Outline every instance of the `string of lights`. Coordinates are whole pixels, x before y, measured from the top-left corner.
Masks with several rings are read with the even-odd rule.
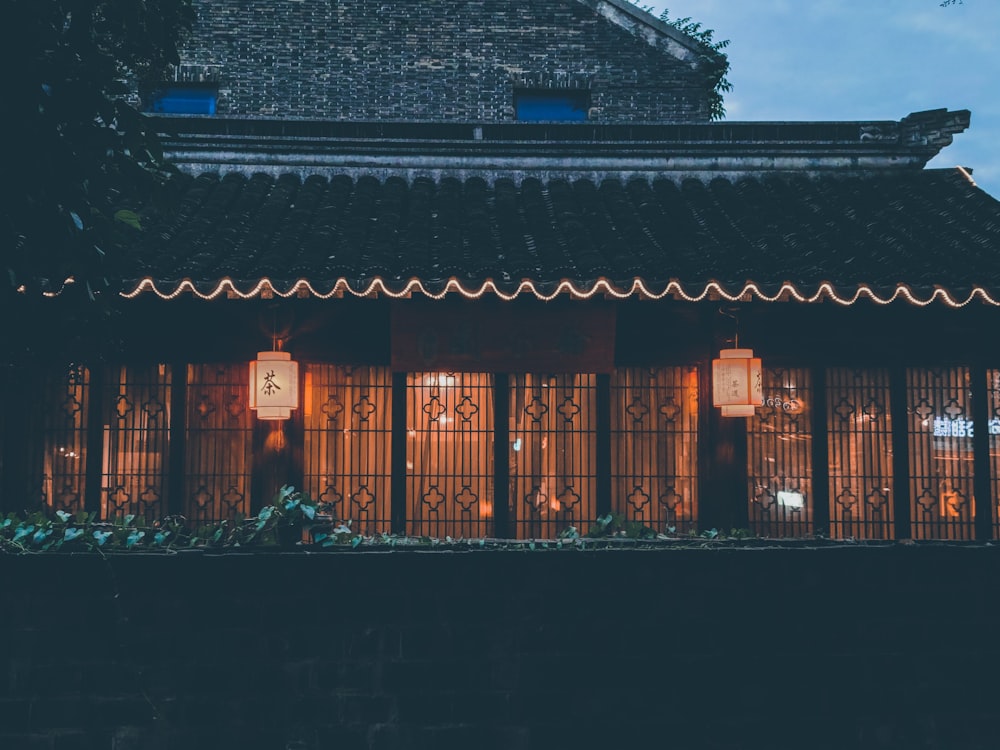
[[[327,299],[349,295],[361,298],[383,296],[395,299],[410,297],[417,294],[436,300],[455,294],[468,299],[478,299],[490,294],[508,302],[522,296],[532,296],[542,301],[550,301],[561,296],[582,300],[599,296],[617,299],[636,297],[653,300],[672,298],[690,302],[699,302],[707,299],[734,302],[755,299],[766,302],[792,300],[804,303],[814,303],[828,300],[847,307],[866,299],[876,304],[887,305],[901,299],[913,305],[923,307],[939,302],[953,308],[964,307],[977,300],[991,306],[1000,306],[1000,298],[995,298],[983,287],[974,287],[963,300],[940,286],[923,298],[905,284],[898,284],[890,295],[884,296],[867,284],[859,284],[850,295],[841,294],[830,282],[822,282],[813,293],[804,292],[791,282],[784,282],[775,294],[767,294],[756,282],[748,281],[737,291],[730,291],[720,282],[710,281],[694,294],[676,280],[670,280],[659,292],[641,278],[634,278],[629,286],[620,286],[603,277],[586,286],[564,279],[549,291],[545,291],[533,280],[521,280],[513,291],[506,291],[490,278],[476,286],[467,286],[453,276],[436,292],[417,278],[410,279],[401,287],[389,284],[381,278],[375,278],[362,285],[354,286],[347,279],[339,278],[327,292],[318,289],[306,279],[300,279],[283,290],[265,277],[244,291],[230,278],[221,279],[211,291],[203,291],[189,279],[182,280],[171,290],[162,290],[154,279],[147,277],[138,282],[132,290],[120,293],[124,299],[133,299],[149,292],[163,300],[172,300],[186,294],[205,300],[212,300],[224,295],[230,298],[246,299],[274,297],[286,298],[308,296],[320,299]],[[57,296],[62,290],[46,295]]]

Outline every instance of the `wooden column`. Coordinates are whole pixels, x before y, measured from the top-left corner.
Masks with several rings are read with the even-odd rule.
[[[699,472],[702,477],[699,514],[699,528],[703,530],[714,528],[728,533],[731,528],[741,529],[749,527],[747,471],[747,431],[746,418],[722,417],[720,409],[712,405],[711,359],[699,364],[699,421],[702,426],[699,442]]]
[[[101,508],[101,495],[103,490],[104,408],[104,396],[105,366],[98,364],[89,367],[89,381],[87,394],[86,471],[83,503],[85,510],[90,513],[99,513]]]
[[[168,440],[169,448],[167,490],[167,512],[171,515],[182,515],[186,512],[185,491],[186,431],[187,411],[186,407],[187,387],[187,364],[182,362],[173,362],[170,367],[171,376],[170,395],[169,431]]]
[[[598,374],[596,378],[596,432],[596,461],[595,472],[596,476],[597,512],[598,516],[605,516],[612,511],[613,505],[612,499],[611,462],[612,447],[611,434],[611,385],[610,374]]]
[[[978,364],[970,367],[972,412],[974,428],[973,437],[974,492],[975,502],[975,537],[977,541],[990,541],[993,535],[993,506],[989,428],[990,411],[989,406],[988,371],[984,365]]]
[[[893,505],[895,538],[899,540],[911,538],[910,477],[908,436],[907,393],[906,372],[904,366],[893,366],[890,371],[890,407],[892,419],[893,481],[892,501]]]
[[[406,534],[407,496],[407,470],[406,461],[407,439],[407,378],[405,372],[392,372],[391,452],[391,532],[397,534]]]
[[[812,451],[811,455],[812,471],[812,493],[813,533],[829,536],[830,532],[829,463],[828,443],[829,429],[827,411],[826,372],[824,367],[814,367],[811,372],[812,384]]]
[[[513,535],[510,523],[510,440],[509,432],[510,382],[508,373],[495,373],[494,378],[493,398],[494,432],[493,459],[494,463],[493,535],[498,538],[508,538]]]

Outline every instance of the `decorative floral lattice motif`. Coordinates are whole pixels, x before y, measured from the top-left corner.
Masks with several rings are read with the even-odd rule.
[[[532,399],[524,408],[525,413],[536,423],[540,423],[542,418],[548,411],[548,407],[538,396],[534,396]]]
[[[638,511],[641,511],[648,506],[651,498],[649,494],[640,486],[634,486],[627,499],[630,505]]]
[[[460,415],[463,421],[467,422],[471,421],[472,417],[479,412],[479,408],[468,395],[464,395],[460,402],[455,408],[456,413]]]
[[[439,490],[437,486],[433,485],[428,488],[428,490],[421,497],[422,504],[432,511],[437,511],[439,507],[445,499],[444,494]]]
[[[366,394],[353,406],[353,412],[358,415],[360,421],[367,422],[372,415],[376,410],[375,406]]]
[[[117,397],[115,409],[118,415],[119,419],[125,419],[133,410],[133,404],[123,393]]]
[[[361,511],[368,511],[375,499],[375,497],[371,492],[366,485],[361,485],[356,492],[352,493],[351,498],[353,505]]]
[[[148,416],[151,420],[156,421],[165,410],[165,406],[160,400],[153,398],[143,404],[142,409]]]
[[[222,501],[230,514],[234,514],[244,510],[244,502],[245,496],[235,487],[231,485],[222,497]]]
[[[202,394],[196,403],[195,410],[203,420],[207,419],[210,415],[216,411],[216,406],[210,397],[206,394]]]
[[[445,406],[441,402],[437,396],[433,396],[422,408],[422,410],[427,416],[431,422],[436,422],[446,410]]]
[[[472,507],[478,503],[479,499],[477,494],[473,492],[469,486],[463,486],[461,492],[456,495],[455,499],[459,506],[466,512],[470,511]]]
[[[639,396],[635,396],[626,409],[633,422],[637,424],[642,422],[645,417],[649,412],[648,408]]]
[[[339,398],[334,394],[329,394],[328,398],[322,405],[320,410],[326,417],[328,422],[337,422],[343,411],[344,407]]]
[[[565,423],[569,423],[573,421],[576,416],[580,413],[581,409],[570,396],[566,396],[557,409],[557,410],[562,417]]]

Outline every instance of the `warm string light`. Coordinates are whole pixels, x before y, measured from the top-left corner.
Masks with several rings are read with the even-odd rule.
[[[540,301],[550,301],[562,295],[582,300],[600,296],[623,299],[637,296],[652,300],[674,297],[689,302],[699,302],[716,298],[731,302],[743,301],[750,297],[766,302],[777,302],[789,298],[798,302],[813,303],[828,300],[843,306],[850,306],[865,298],[876,304],[889,305],[901,298],[913,305],[923,307],[938,301],[952,308],[966,307],[977,299],[990,306],[1000,306],[1000,299],[995,299],[983,287],[975,287],[964,301],[954,298],[946,289],[938,287],[926,298],[919,298],[907,285],[899,284],[890,296],[883,297],[867,284],[860,284],[851,296],[840,296],[830,282],[822,282],[813,295],[803,294],[792,282],[783,283],[776,294],[767,294],[754,282],[747,282],[739,292],[731,293],[717,281],[709,281],[698,294],[690,294],[677,280],[672,280],[659,292],[650,289],[641,278],[634,279],[629,287],[621,288],[605,278],[598,279],[588,288],[580,287],[570,280],[561,280],[552,292],[543,294],[532,280],[522,280],[513,292],[505,292],[490,278],[475,287],[467,287],[455,277],[450,278],[440,292],[430,291],[420,279],[411,279],[399,290],[394,290],[381,278],[377,277],[361,288],[355,288],[344,278],[339,278],[328,292],[320,292],[308,280],[300,279],[283,291],[266,278],[260,280],[247,291],[241,291],[233,280],[227,277],[221,280],[211,292],[203,292],[189,279],[182,280],[170,293],[161,291],[154,280],[147,277],[138,282],[134,290],[119,293],[124,299],[133,299],[144,293],[152,293],[161,299],[173,300],[187,293],[204,300],[212,300],[224,295],[248,300],[263,295],[285,298],[301,296],[305,293],[314,298],[327,299],[349,295],[361,298],[383,295],[394,299],[407,298],[416,293],[437,301],[451,294],[457,294],[467,299],[478,299],[490,294],[508,302],[522,295],[532,295]],[[47,292],[46,296],[57,296],[61,291]]]

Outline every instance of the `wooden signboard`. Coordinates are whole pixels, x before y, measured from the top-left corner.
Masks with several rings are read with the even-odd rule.
[[[601,301],[525,305],[486,300],[458,305],[409,301],[394,304],[391,315],[391,356],[393,371],[597,373],[608,373],[613,369],[615,344],[615,306]]]

